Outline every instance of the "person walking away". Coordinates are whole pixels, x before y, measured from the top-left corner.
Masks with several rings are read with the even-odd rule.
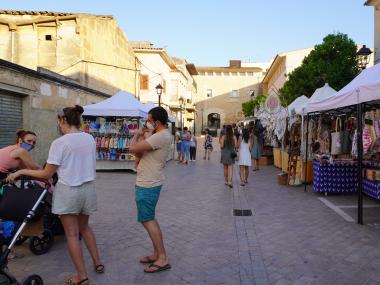
[[[236,136],[236,141],[239,142],[240,133],[239,128],[239,126],[235,124],[233,124],[233,131],[235,138]]]
[[[239,145],[239,167],[241,186],[246,186],[244,185],[248,183],[249,167],[251,166],[251,154],[252,144],[250,138],[249,130],[247,129],[243,129],[242,133],[242,137],[240,137],[238,145]]]
[[[209,129],[207,127],[205,130],[205,140],[204,145],[205,153],[203,159],[206,160],[210,160],[212,151],[213,151],[213,141],[212,137],[209,133]]]
[[[223,125],[221,130],[220,133],[219,140],[219,144],[221,144],[221,139],[226,133],[226,125]]]
[[[255,125],[255,127],[253,127],[251,135],[252,145],[251,155],[253,171],[255,171],[259,170],[259,162],[261,155],[261,149],[262,147],[260,142],[258,129]]]
[[[79,235],[81,234],[92,258],[94,271],[100,274],[104,272],[105,268],[100,259],[96,243],[96,238],[89,224],[89,218],[97,209],[97,199],[95,190],[96,162],[96,145],[92,136],[79,130],[81,122],[81,116],[84,110],[81,106],[77,105],[74,107],[68,107],[63,109],[58,115],[58,127],[62,136],[54,141],[51,145],[46,166],[43,170],[21,170],[8,176],[8,181],[15,181],[20,175],[24,175],[48,180],[57,172],[59,179],[53,192],[52,213],[59,215],[65,231],[69,253],[76,270],[76,274],[65,282],[69,285],[88,285],[89,281],[86,269]]]
[[[197,140],[194,134],[193,134],[189,131],[191,137],[190,140],[190,161],[195,161],[196,159],[197,144]]]
[[[182,161],[182,154],[181,137],[181,133],[179,129],[177,128],[176,127],[175,135],[175,139],[177,154],[177,159],[178,161]]]
[[[224,167],[224,171],[225,185],[228,185],[231,189],[233,186],[232,182],[233,176],[233,167],[235,162],[236,154],[236,139],[233,134],[233,130],[231,125],[226,126],[226,134],[221,137],[221,145],[220,143],[221,151],[221,163],[222,163]]]
[[[137,207],[137,219],[143,226],[148,233],[153,245],[153,254],[140,258],[140,263],[149,264],[143,271],[147,273],[154,273],[169,269],[171,268],[167,254],[164,245],[162,233],[158,222],[155,216],[155,209],[158,202],[164,179],[164,169],[170,148],[171,142],[171,135],[166,126],[168,119],[168,115],[165,109],[161,107],[155,107],[148,112],[148,123],[154,127],[155,132],[152,136],[145,140],[137,143],[140,136],[143,136],[144,129],[140,130],[132,139],[129,151],[133,153],[142,153],[142,157],[137,169],[136,185],[135,194],[135,199]]]
[[[188,164],[188,162],[190,159],[190,141],[191,137],[187,127],[185,127],[182,136],[181,140],[182,150],[182,163],[184,164]]]

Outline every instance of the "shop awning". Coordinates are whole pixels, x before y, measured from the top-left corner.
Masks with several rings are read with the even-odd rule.
[[[329,98],[325,99],[321,101],[309,104],[306,109],[308,113],[325,111],[335,109],[337,109],[349,106],[356,105],[360,103],[368,102],[376,100],[380,100],[380,64],[377,64],[374,66],[364,70],[348,84],[338,92],[334,95]]]
[[[124,117],[140,117],[145,118],[147,117],[147,113],[146,109],[142,103],[138,100],[130,93],[124,91],[120,91],[111,97],[99,103],[90,105],[84,106],[84,116],[101,116]]]

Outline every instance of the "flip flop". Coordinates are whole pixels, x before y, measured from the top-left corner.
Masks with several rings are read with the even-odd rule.
[[[144,256],[141,260],[140,258],[140,263],[143,264],[150,264],[155,262],[157,260],[150,259],[147,255],[145,258]]]
[[[146,268],[144,270],[145,273],[155,273],[160,272],[162,271],[171,269],[171,265],[169,264],[163,265],[165,266],[160,266],[153,263],[153,264],[150,265]],[[153,268],[156,270],[151,271],[145,270],[148,268]]]
[[[100,265],[94,265],[94,271],[99,274],[100,274],[104,273],[105,269],[104,265],[102,264],[98,264]]]
[[[86,278],[78,282],[74,282],[71,278],[67,280],[66,279],[65,284],[70,285],[89,285],[90,283],[89,284],[89,280],[90,279]]]

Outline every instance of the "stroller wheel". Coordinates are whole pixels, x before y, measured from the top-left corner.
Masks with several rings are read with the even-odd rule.
[[[16,245],[22,245],[28,238],[29,237],[19,236],[16,241]],[[0,284],[1,285],[1,282]]]
[[[39,238],[38,236],[31,237],[30,240],[29,247],[32,253],[36,255],[41,255],[46,253],[50,250],[54,243],[54,238],[53,234],[50,230],[46,229],[45,229],[43,233],[43,237]]]
[[[43,285],[43,281],[41,277],[38,275],[32,275],[28,277],[21,282],[20,285]]]
[[[0,273],[0,285],[12,285],[13,283],[7,275],[3,273]]]

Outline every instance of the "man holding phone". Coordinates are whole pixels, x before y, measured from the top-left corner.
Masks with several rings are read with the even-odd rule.
[[[141,155],[141,159],[137,167],[137,171],[135,197],[138,215],[137,219],[144,227],[148,233],[153,244],[153,254],[140,258],[140,263],[149,264],[143,271],[147,273],[154,273],[170,269],[171,267],[165,249],[161,230],[155,216],[155,210],[160,194],[164,178],[164,169],[169,152],[172,138],[171,134],[167,128],[168,115],[166,110],[161,107],[155,107],[149,111],[146,127],[141,129],[134,137],[129,148],[129,152]],[[144,136],[148,130],[152,130],[154,134],[145,139]]]

